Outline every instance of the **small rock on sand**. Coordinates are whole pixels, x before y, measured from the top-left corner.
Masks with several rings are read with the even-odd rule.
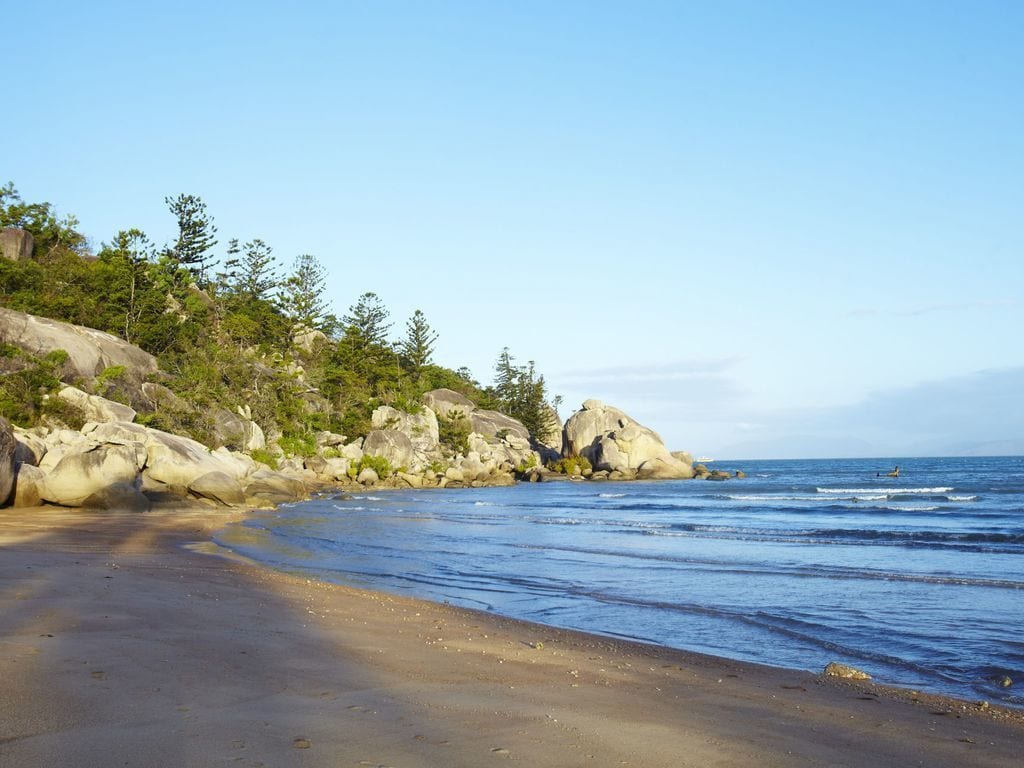
[[[834,662],[827,664],[824,670],[824,675],[828,677],[836,677],[855,680],[870,680],[871,676],[867,673],[850,666]]]

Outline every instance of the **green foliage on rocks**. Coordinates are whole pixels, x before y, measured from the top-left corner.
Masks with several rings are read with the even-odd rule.
[[[494,388],[481,385],[465,367],[454,371],[432,361],[437,335],[419,309],[409,319],[404,340],[392,341],[389,309],[375,292],[364,292],[339,322],[327,302],[328,273],[316,256],[301,254],[284,275],[271,246],[258,238],[231,238],[218,252],[217,227],[201,198],[186,193],[164,200],[177,226],[172,242],[159,246],[137,227],[121,229],[93,255],[73,216],[59,216],[49,203],[25,203],[11,183],[0,188],[0,226],[22,227],[34,235],[33,257],[22,261],[0,260],[0,306],[108,332],[158,357],[160,372],[152,381],[170,390],[173,401],[151,401],[138,395],[142,384],[128,371],[109,368],[90,382],[77,382],[95,394],[133,405],[140,423],[191,436],[211,446],[217,438],[216,414],[246,406],[257,424],[288,453],[302,457],[316,452],[315,433],[325,430],[355,437],[370,432],[372,411],[383,403],[411,413],[419,412],[424,392],[445,387],[469,397],[478,407],[507,411],[536,432],[537,410],[547,399],[543,377],[530,365],[517,367],[510,355]],[[33,425],[65,408],[52,394],[66,377],[62,360],[32,358],[0,339],[0,414],[21,425]],[[469,419],[441,422],[442,442],[453,453],[468,452]],[[322,330],[327,339],[300,346],[301,335]]]
[[[578,476],[593,469],[591,463],[586,457],[580,456],[571,456],[548,462],[547,467],[552,471],[571,476]]]

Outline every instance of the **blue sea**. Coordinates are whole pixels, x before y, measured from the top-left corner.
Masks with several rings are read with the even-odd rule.
[[[718,462],[712,467],[746,471],[746,479],[612,483],[556,482],[481,489],[363,492],[302,502],[221,531],[218,542],[270,566],[344,584],[441,601],[538,622],[744,660],[817,671],[833,660],[868,670],[878,682],[1024,707],[1024,457]],[[902,466],[899,479],[883,476],[895,464]],[[1015,682],[1007,689],[997,683],[1005,675]]]

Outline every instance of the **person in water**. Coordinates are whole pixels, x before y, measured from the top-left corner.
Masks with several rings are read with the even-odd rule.
[[[898,478],[900,474],[900,469],[898,465],[894,466],[894,470],[886,474],[887,477],[891,477]],[[876,473],[876,476],[881,476],[881,473]]]

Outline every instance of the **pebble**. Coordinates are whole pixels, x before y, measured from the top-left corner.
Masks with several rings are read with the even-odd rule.
[[[311,742],[304,738],[296,738],[293,742],[293,747],[297,749],[309,749],[311,746]]]

